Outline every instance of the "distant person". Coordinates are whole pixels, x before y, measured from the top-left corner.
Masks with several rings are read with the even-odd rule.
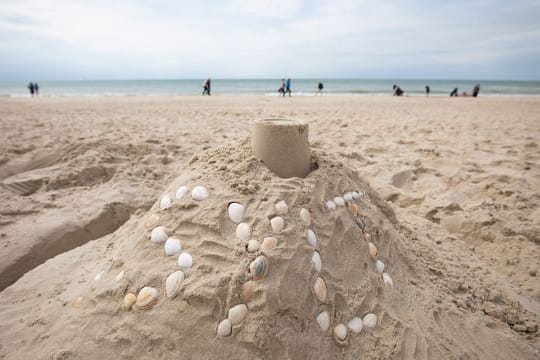
[[[209,78],[205,80],[203,84],[203,92],[202,94],[203,96],[206,95],[210,96],[211,94],[211,79]]]
[[[477,97],[479,93],[480,89],[480,85],[478,84],[476,84],[473,89],[472,94],[473,97]]]
[[[425,88],[426,96],[429,96],[430,94],[430,89],[429,85],[426,85]]]
[[[288,78],[285,83],[285,91],[284,96],[287,92],[288,93],[290,98],[291,94],[291,80],[292,79]]]
[[[320,96],[322,96],[324,86],[322,82],[318,82],[318,87],[317,94]]]
[[[457,98],[458,94],[458,88],[456,88],[458,87],[454,88],[452,92],[450,93],[450,97],[456,96]]]
[[[39,94],[39,87],[38,83],[34,83],[34,92],[37,97]]]
[[[285,79],[282,79],[281,86],[278,90],[278,92],[280,95],[285,96]]]
[[[402,96],[404,92],[400,87],[394,84],[393,87],[394,93],[393,91],[393,96]]]
[[[31,81],[27,86],[27,88],[28,88],[31,95],[32,96],[34,96],[34,92],[35,90],[34,85]]]

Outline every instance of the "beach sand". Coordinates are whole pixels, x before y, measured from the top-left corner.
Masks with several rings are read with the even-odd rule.
[[[368,97],[322,97],[313,98],[235,97],[165,97],[0,99],[1,152],[0,165],[0,245],[0,358],[170,358],[271,358],[381,358],[532,359],[540,357],[540,205],[540,100],[536,98],[483,97],[478,98]],[[234,225],[225,217],[228,200],[244,202],[257,236],[262,237],[274,203],[284,197],[291,208],[281,245],[268,254],[270,265],[269,279],[258,284],[244,324],[233,329],[233,337],[215,338],[215,328],[230,307],[241,300],[238,295],[250,257],[234,239]],[[318,168],[304,180],[277,178],[251,155],[247,139],[257,119],[280,117],[309,121],[311,146]],[[330,212],[323,203],[353,186],[363,189],[368,228],[396,285],[387,289],[373,271],[365,242],[354,242],[356,229],[345,208]],[[149,230],[143,224],[156,212],[194,257],[194,268],[189,270],[180,295],[167,300],[163,291],[166,274],[179,269],[174,258],[165,258],[162,247],[148,241]],[[301,207],[308,207],[318,222],[313,226],[320,236],[324,276],[332,298],[324,306],[312,300],[310,253],[296,216]],[[332,326],[373,310],[381,319],[375,331],[349,335],[346,343],[340,343],[318,329],[315,317],[324,307],[331,312]],[[172,196],[180,184],[195,185],[200,181],[210,188],[210,197],[205,203],[179,202],[168,212],[159,212],[159,199],[167,190]],[[122,311],[124,294],[148,285],[157,287],[161,298],[151,311]],[[114,280],[120,271],[125,271],[124,279]]]

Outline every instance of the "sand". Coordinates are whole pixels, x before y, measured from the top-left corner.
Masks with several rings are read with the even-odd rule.
[[[0,167],[2,210],[0,214],[1,249],[0,256],[0,355],[7,359],[42,358],[373,358],[535,359],[539,356],[540,277],[539,164],[540,100],[533,98],[480,98],[476,99],[347,97],[293,98],[242,97],[0,99],[1,152]],[[232,200],[246,204],[246,215],[257,239],[267,235],[275,201],[285,199],[291,210],[276,249],[268,252],[269,276],[258,283],[245,320],[226,338],[216,338],[215,329],[230,307],[242,301],[239,295],[242,284],[249,279],[246,269],[254,256],[234,237],[234,224],[226,217],[226,204]],[[313,172],[305,179],[279,179],[251,155],[248,137],[256,119],[279,117],[309,121]],[[165,257],[163,247],[150,243],[145,222],[154,212],[194,258],[194,267],[188,270],[180,294],[172,300],[164,297],[165,276],[179,268],[174,257]],[[346,207],[330,211],[323,205],[326,200],[357,187],[367,195],[357,203],[395,285],[388,288],[375,271],[360,230]],[[314,298],[311,288],[315,277],[309,260],[313,251],[306,243],[297,215],[303,206],[312,212],[323,264],[321,275],[328,284],[329,299],[323,305]],[[371,311],[381,320],[374,332],[350,333],[345,343],[336,342],[331,333],[333,326]],[[204,183],[212,195],[203,203],[183,198],[165,212],[159,210],[159,197],[183,184],[190,186]],[[124,311],[121,306],[124,293],[153,285],[160,293],[158,303],[149,311]],[[314,317],[323,309],[330,311],[332,327],[326,334],[320,331]],[[122,270],[126,273],[121,280],[114,279]]]

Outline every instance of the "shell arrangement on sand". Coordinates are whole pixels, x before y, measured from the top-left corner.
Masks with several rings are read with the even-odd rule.
[[[148,228],[155,228],[159,223],[160,218],[158,214],[152,214],[147,220],[145,224],[145,227]]]
[[[276,216],[277,217],[273,217],[270,221],[271,227],[274,234],[280,234],[283,229],[285,225],[284,221],[282,217]]]
[[[281,215],[284,215],[288,213],[288,206],[285,201],[282,200],[278,202],[275,205],[276,212]]]
[[[268,269],[268,265],[267,258],[264,256],[260,256],[253,260],[249,266],[249,270],[253,280],[259,280],[263,279],[266,275]]]
[[[164,247],[165,253],[167,256],[171,256],[176,254],[182,250],[180,242],[178,239],[171,237],[166,240]]]
[[[156,244],[164,242],[168,239],[168,235],[167,234],[164,226],[158,226],[152,230],[150,238],[152,243],[156,243]]]
[[[343,341],[346,339],[347,335],[347,328],[346,326],[342,324],[339,324],[335,326],[334,331],[334,335],[338,341]]]
[[[173,298],[176,296],[180,289],[185,276],[183,271],[176,271],[169,275],[166,280],[166,296],[169,298]]]
[[[317,298],[320,302],[326,302],[327,294],[327,287],[325,282],[323,278],[318,276],[313,286],[313,290]]]
[[[264,251],[268,251],[274,249],[277,245],[278,241],[276,238],[272,237],[265,237],[261,246],[261,249]]]
[[[322,263],[321,259],[320,254],[318,251],[314,251],[314,252],[311,259],[314,270],[318,273],[320,273],[322,269]]]
[[[123,308],[126,310],[130,310],[135,303],[137,299],[137,296],[133,293],[127,293],[124,298],[123,301]]]
[[[189,253],[185,252],[184,252],[180,254],[178,258],[178,266],[179,264],[180,268],[185,269],[191,268],[193,264],[193,260],[191,255]]]
[[[241,223],[243,219],[244,215],[244,210],[245,212],[244,206],[239,203],[234,202],[229,204],[228,209],[228,213],[229,217],[233,222],[237,223]]]
[[[181,200],[188,192],[189,190],[187,186],[180,186],[177,190],[175,194],[175,196],[177,200]]]
[[[163,196],[160,201],[160,208],[161,210],[165,210],[171,207],[172,203],[170,196],[167,194]]]
[[[192,191],[191,196],[192,194],[192,199],[196,201],[202,201],[208,198],[209,196],[208,190],[203,186],[195,186]]]
[[[137,296],[135,304],[138,309],[143,310],[148,310],[157,302],[158,296],[158,292],[156,288],[150,287],[143,287]]]
[[[318,315],[316,319],[322,331],[325,332],[329,329],[330,323],[330,317],[328,311],[324,310]]]
[[[370,331],[374,329],[375,328],[377,324],[377,320],[378,320],[376,315],[372,313],[367,313],[362,320],[363,326],[363,328]]]
[[[360,333],[361,332],[363,328],[363,324],[362,319],[358,318],[359,317],[354,317],[347,323],[347,327],[352,331],[356,333]]]
[[[217,329],[217,335],[221,337],[226,337],[231,335],[232,333],[232,324],[230,320],[229,319],[225,319],[219,323]]]
[[[251,235],[251,228],[249,224],[245,223],[241,223],[237,225],[236,232],[236,236],[240,241],[244,242],[248,241]]]
[[[249,240],[247,244],[246,248],[249,253],[253,253],[258,251],[261,247],[261,244],[256,240]]]
[[[308,226],[312,225],[311,224],[311,220],[312,220],[310,212],[307,209],[303,208],[302,208],[299,213],[300,219],[303,225]]]
[[[306,232],[306,239],[309,244],[314,248],[317,248],[317,238],[313,230],[311,229],[307,229]]]
[[[237,325],[241,323],[245,318],[247,316],[248,310],[247,305],[243,304],[239,304],[229,309],[228,315],[228,319],[231,321],[232,325]]]

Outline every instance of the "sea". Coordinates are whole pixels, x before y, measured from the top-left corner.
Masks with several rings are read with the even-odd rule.
[[[293,96],[317,96],[317,86],[319,81],[324,84],[323,94],[329,96],[364,96],[391,95],[393,84],[399,85],[405,92],[405,96],[425,96],[425,86],[429,84],[431,96],[448,96],[454,88],[458,88],[459,95],[465,92],[470,94],[475,84],[480,83],[480,96],[540,96],[540,81],[459,80],[393,79],[291,79],[291,87]],[[169,80],[83,80],[61,81],[37,81],[40,89],[40,96],[61,97],[86,96],[156,96],[201,95],[203,79],[171,79]],[[212,79],[212,95],[265,96],[278,96],[278,89],[281,85],[281,79]],[[26,82],[18,81],[0,81],[0,97],[30,97]]]

